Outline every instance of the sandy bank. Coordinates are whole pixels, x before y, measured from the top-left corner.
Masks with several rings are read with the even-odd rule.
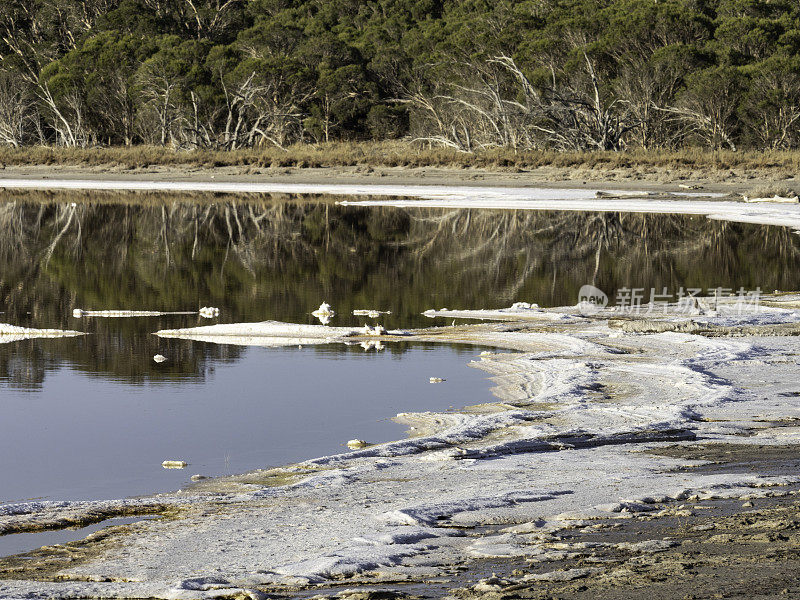
[[[679,192],[740,194],[760,185],[787,185],[786,176],[747,170],[718,172],[685,171],[674,169],[643,170],[639,169],[586,169],[543,167],[523,172],[510,169],[479,169],[393,167],[268,168],[228,167],[207,168],[172,166],[156,166],[130,169],[116,166],[98,166],[90,167],[42,165],[38,166],[9,166],[0,171],[0,180],[23,179],[47,179],[111,181],[202,182],[259,184],[324,185],[386,185],[390,186],[433,185],[488,187],[526,187],[533,186],[553,188],[642,190],[653,192]]]
[[[31,157],[24,157],[22,161],[11,160],[4,168],[0,164],[0,177],[116,178],[204,180],[287,183],[381,183],[393,185],[433,184],[517,187],[535,185],[555,187],[614,187],[618,189],[636,188],[662,192],[684,190],[732,193],[741,193],[762,186],[792,187],[797,184],[794,157],[789,154],[742,153],[672,154],[622,154],[567,156],[552,153],[547,163],[538,154],[533,164],[526,164],[524,157],[511,154],[509,166],[489,165],[480,157],[458,154],[452,166],[434,162],[427,166],[410,166],[424,164],[424,153],[413,152],[408,156],[414,160],[393,166],[381,160],[396,150],[387,148],[358,151],[341,164],[332,156],[330,164],[320,164],[313,149],[306,148],[308,156],[296,157],[298,166],[286,166],[283,159],[291,157],[277,155],[276,160],[283,166],[265,166],[261,154],[232,160],[231,153],[220,153],[205,158],[187,153],[185,165],[180,163],[180,156],[161,150],[148,159],[133,149],[119,153],[112,151],[43,152],[43,165],[30,164]]]

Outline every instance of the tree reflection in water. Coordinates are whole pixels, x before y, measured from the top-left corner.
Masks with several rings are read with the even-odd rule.
[[[93,335],[66,340],[28,341],[0,345],[0,381],[20,388],[40,385],[50,364],[69,363],[92,374],[132,382],[187,380],[201,381],[213,362],[237,360],[241,348],[160,340],[149,334],[160,328],[199,324],[197,317],[114,319],[73,319],[72,308],[111,309],[192,310],[204,305],[221,307],[223,321],[276,320],[314,322],[309,313],[324,300],[334,305],[338,316],[334,324],[358,324],[352,309],[374,308],[393,312],[380,320],[387,326],[410,327],[432,323],[419,314],[429,308],[501,307],[520,300],[549,305],[575,304],[579,287],[588,282],[609,292],[624,287],[656,288],[709,287],[788,289],[800,288],[800,239],[786,228],[735,224],[679,215],[341,207],[320,197],[249,197],[221,195],[91,194],[30,192],[5,194],[0,205],[0,306],[6,322],[43,327],[81,328]],[[147,358],[166,350],[173,360],[155,371]]]

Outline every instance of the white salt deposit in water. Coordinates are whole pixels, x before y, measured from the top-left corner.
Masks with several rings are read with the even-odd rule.
[[[391,311],[385,311],[369,309],[356,309],[351,312],[355,316],[367,316],[371,318],[377,318],[383,315],[387,315],[391,314]]]
[[[324,301],[316,310],[311,313],[314,316],[319,320],[322,325],[328,325],[331,321],[334,316],[335,316],[335,312],[329,304]]]
[[[365,324],[362,333],[367,336],[381,336],[386,334],[387,332],[385,328],[379,324],[372,326]]]
[[[114,309],[110,310],[86,310],[78,308],[72,310],[72,316],[76,318],[87,317],[119,318],[134,317],[150,317],[172,315],[186,315],[195,314],[195,311],[173,311],[167,312],[163,311],[141,310]]]
[[[48,329],[30,328],[17,326],[5,323],[0,323],[0,343],[10,341],[18,341],[23,339],[38,338],[63,337],[67,337],[85,335],[84,332],[70,330]]]
[[[319,308],[312,312],[312,315],[318,316],[325,315],[331,316],[335,315],[335,311],[332,308],[327,302],[323,302],[319,307]]]
[[[350,338],[356,338],[366,336],[392,336],[403,337],[408,336],[408,332],[401,330],[387,330],[380,325],[371,326],[365,325],[363,329],[289,323],[274,321],[265,321],[256,323],[231,323],[171,330],[161,330],[154,333],[159,337],[213,341],[220,343],[235,344],[237,339],[247,343],[253,341],[259,344],[272,345],[273,341],[280,340],[274,345],[287,345],[287,340],[292,340],[291,344],[343,342]]]

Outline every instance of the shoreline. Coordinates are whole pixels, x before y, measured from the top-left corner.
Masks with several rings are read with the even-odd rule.
[[[273,194],[343,198],[336,203],[345,206],[373,206],[460,209],[474,208],[502,210],[556,210],[701,215],[710,219],[764,225],[785,226],[800,232],[800,202],[746,202],[720,192],[701,190],[686,191],[681,188],[662,185],[658,191],[631,186],[592,187],[586,184],[582,187],[552,186],[539,184],[522,187],[447,185],[432,182],[412,184],[334,181],[301,183],[236,177],[211,179],[207,176],[154,178],[150,176],[131,176],[119,178],[111,174],[85,179],[72,172],[72,177],[44,178],[0,176],[0,188],[13,195],[15,191],[26,192],[116,193],[221,194]]]
[[[155,181],[262,183],[312,185],[326,184],[349,185],[465,185],[479,187],[506,187],[517,188],[531,186],[551,188],[644,190],[650,192],[685,192],[740,195],[761,185],[790,187],[796,181],[785,173],[776,174],[769,171],[743,168],[704,172],[680,167],[661,167],[643,170],[636,167],[604,167],[582,168],[547,166],[528,169],[500,168],[422,166],[374,167],[367,166],[291,167],[152,165],[145,167],[128,167],[110,164],[89,166],[42,164],[38,165],[8,166],[0,170],[0,180],[24,178],[37,179],[92,179],[96,180]]]
[[[416,330],[403,338],[430,341],[470,341],[499,348],[474,364],[494,377],[496,401],[454,413],[400,415],[416,429],[413,437],[277,469],[208,481],[181,492],[123,503],[45,503],[3,510],[0,524],[55,525],[146,510],[172,516],[123,527],[75,544],[0,561],[0,595],[69,596],[205,598],[322,593],[336,594],[344,587],[364,586],[412,590],[462,571],[480,572],[483,559],[493,557],[508,565],[533,557],[546,573],[567,573],[509,583],[541,593],[540,581],[572,581],[572,567],[550,570],[581,547],[564,546],[563,536],[603,530],[622,519],[645,522],[658,513],[673,514],[685,503],[740,501],[786,495],[800,480],[769,463],[747,472],[714,467],[714,457],[679,450],[699,443],[734,442],[747,466],[762,446],[786,448],[800,437],[791,403],[766,404],[745,390],[756,372],[774,382],[764,399],[795,392],[784,376],[795,368],[785,357],[796,347],[790,323],[798,319],[797,310],[772,308],[738,320],[782,323],[788,328],[785,337],[718,338],[673,333],[642,335],[609,329],[606,314],[587,318],[576,315],[574,306],[551,310],[507,309],[504,322]],[[693,317],[729,330],[734,336],[735,316]],[[574,578],[589,581],[606,581],[597,569]],[[328,335],[324,326],[305,326],[304,334]],[[793,307],[794,296],[774,299]],[[192,550],[199,544],[206,548],[202,557]],[[216,335],[213,326],[204,328],[203,335]],[[770,409],[771,421],[757,417]]]

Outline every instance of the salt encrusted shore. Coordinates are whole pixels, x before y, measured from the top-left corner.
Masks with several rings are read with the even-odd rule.
[[[719,192],[683,191],[677,187],[665,187],[659,192],[632,189],[610,190],[598,187],[552,187],[539,183],[526,187],[420,184],[334,183],[307,183],[260,181],[209,181],[201,179],[181,180],[162,180],[139,178],[115,179],[105,176],[92,178],[29,178],[0,177],[0,190],[63,190],[140,192],[266,194],[364,196],[365,200],[344,200],[339,204],[353,206],[386,206],[401,207],[587,211],[704,215],[711,219],[754,224],[785,226],[800,231],[800,204],[779,201],[751,203],[720,199],[725,195]]]
[[[397,415],[411,429],[409,438],[278,468],[203,482],[177,493],[113,502],[37,502],[0,506],[0,534],[97,522],[114,515],[165,514],[171,518],[142,521],[68,547],[45,549],[23,558],[0,559],[0,597],[129,597],[178,598],[252,597],[362,584],[403,589],[403,583],[431,581],[477,560],[521,560],[545,564],[576,550],[568,546],[554,550],[552,542],[565,532],[588,531],[601,524],[668,513],[685,502],[773,496],[800,483],[798,473],[702,469],[705,461],[652,453],[661,448],[701,443],[780,447],[800,443],[800,408],[795,377],[800,354],[798,296],[784,295],[746,310],[723,298],[712,310],[687,314],[673,306],[667,314],[620,315],[609,309],[586,315],[577,306],[546,310],[520,303],[509,309],[477,311],[431,311],[430,316],[503,320],[404,332],[403,341],[470,342],[497,349],[479,354],[471,364],[492,376],[494,400],[453,413],[418,413]],[[355,329],[271,323],[201,327],[161,334],[231,343],[286,337],[340,343],[360,334]],[[714,331],[713,335],[680,333],[688,322]],[[640,333],[619,324],[639,323],[644,329],[660,324],[661,333]],[[602,577],[601,563],[580,577]],[[747,336],[748,327],[768,334]]]
[[[755,204],[733,201],[694,199],[690,197],[706,198],[709,194],[681,194],[688,198],[682,199],[677,196],[667,199],[646,198],[646,194],[625,193],[632,197],[610,198],[587,197],[583,194],[563,194],[572,190],[559,190],[560,194],[546,196],[520,191],[490,189],[481,193],[468,193],[447,195],[425,194],[413,192],[402,195],[418,197],[414,199],[394,199],[346,200],[338,203],[347,206],[387,206],[403,208],[419,208],[521,210],[555,210],[564,211],[631,212],[635,213],[700,215],[715,220],[790,227],[796,231],[800,231],[800,204],[786,204],[778,202],[766,202]]]

